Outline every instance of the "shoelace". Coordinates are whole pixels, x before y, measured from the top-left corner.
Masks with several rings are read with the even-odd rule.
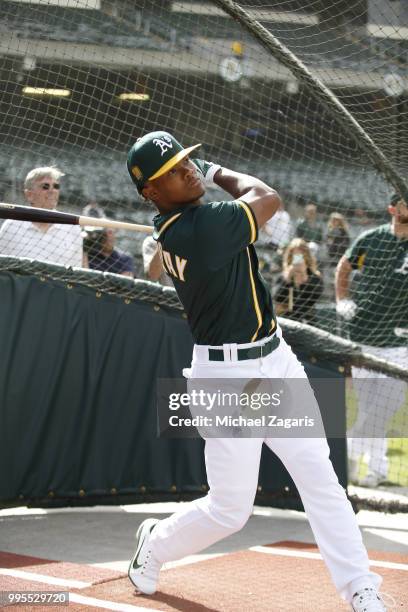
[[[374,602],[380,602],[389,609],[396,608],[397,604],[394,598],[390,595],[386,593],[377,593],[374,589],[370,589],[366,588],[362,593],[359,593],[358,600],[359,604],[365,605]],[[388,602],[385,601],[388,600]]]
[[[149,549],[146,554],[145,559],[142,566],[141,573],[142,574],[144,574],[146,569],[147,564],[150,558],[151,552]]]
[[[160,566],[160,565],[155,559],[151,559],[151,550],[148,550],[142,567],[141,574],[145,574],[149,575],[149,571],[146,572],[146,569],[151,571],[150,572],[154,576]],[[147,567],[149,562],[150,562],[150,566],[149,568]]]

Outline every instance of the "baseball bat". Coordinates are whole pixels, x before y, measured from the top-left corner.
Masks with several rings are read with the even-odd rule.
[[[26,206],[16,205],[5,203],[0,203],[0,219],[10,219],[33,222],[76,225],[94,227],[103,227],[117,229],[123,229],[133,231],[138,231],[150,234],[153,232],[153,227],[144,225],[112,220],[105,218],[99,218],[76,215],[58,211]]]

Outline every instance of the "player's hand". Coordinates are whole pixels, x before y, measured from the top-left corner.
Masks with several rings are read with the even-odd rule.
[[[221,165],[217,164],[205,160],[195,159],[190,160],[194,163],[198,170],[200,175],[204,178],[204,184],[206,187],[215,185],[214,180],[214,175],[221,169]]]
[[[346,298],[338,301],[336,305],[336,310],[337,314],[347,321],[351,321],[354,317],[357,311],[357,304],[351,299]]]

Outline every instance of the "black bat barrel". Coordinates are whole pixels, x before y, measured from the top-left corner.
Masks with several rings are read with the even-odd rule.
[[[67,213],[59,212],[58,211],[26,206],[22,206],[0,203],[0,218],[34,222],[66,224],[75,225],[79,223],[79,216]]]

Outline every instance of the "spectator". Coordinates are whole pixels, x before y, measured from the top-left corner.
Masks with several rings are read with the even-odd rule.
[[[307,242],[313,242],[320,246],[323,241],[323,232],[322,227],[317,217],[317,208],[314,203],[310,203],[305,206],[304,218],[298,220],[296,227],[296,237],[304,239]]]
[[[74,225],[69,225],[6,220],[0,229],[0,254],[16,257],[22,257],[69,266],[86,267],[86,258],[84,260],[81,227]],[[28,203],[35,207],[52,210],[57,208],[60,191],[60,180],[64,175],[57,167],[40,167],[32,170],[27,174],[24,183],[24,196]]]
[[[114,230],[110,228],[96,228],[89,226],[85,230],[84,248],[87,254],[89,261],[89,268],[101,271],[105,271],[134,278],[134,264],[133,259],[130,255],[115,248],[115,241],[116,235]],[[90,202],[83,210],[83,215],[88,217],[103,218],[105,215],[104,210],[95,202]]]
[[[96,201],[91,201],[90,203],[83,208],[82,214],[85,216],[97,218],[101,218],[105,217],[105,214],[103,209],[98,205]]]
[[[278,280],[274,298],[277,314],[308,323],[313,323],[313,308],[316,302],[322,294],[323,286],[321,275],[317,268],[316,260],[305,241],[299,238],[294,238],[288,246],[284,254],[282,274]]]
[[[158,282],[164,286],[169,286],[173,287],[173,283],[170,277],[166,273],[163,266],[157,242],[154,240],[152,236],[147,236],[143,242],[142,248],[144,272],[149,280],[156,282]]]
[[[84,247],[87,253],[89,262],[89,267],[96,270],[109,272],[134,278],[134,265],[133,258],[128,254],[121,251],[115,247],[115,231],[111,228],[94,228],[88,227],[86,230],[86,236],[84,242]]]
[[[268,220],[262,228],[267,236],[267,243],[276,251],[285,247],[288,245],[294,233],[292,224],[289,213],[284,208],[283,202],[281,202],[280,206],[276,213]]]
[[[350,238],[348,225],[343,215],[337,212],[334,212],[330,215],[327,227],[326,243],[328,251],[329,261],[331,265],[337,265],[338,261],[348,247],[350,242]]]

